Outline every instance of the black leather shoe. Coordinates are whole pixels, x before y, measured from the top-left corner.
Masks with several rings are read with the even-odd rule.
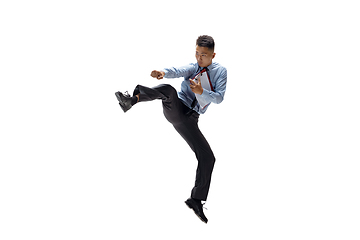
[[[127,93],[124,94],[120,92],[116,92],[115,94],[119,102],[119,104],[123,111],[126,112],[132,107],[131,102],[131,98],[129,94]]]
[[[185,202],[187,206],[191,209],[193,209],[194,212],[200,219],[202,221],[207,224],[208,220],[204,214],[203,211],[203,207],[201,203],[201,201],[197,201],[191,198],[190,198],[185,201]]]

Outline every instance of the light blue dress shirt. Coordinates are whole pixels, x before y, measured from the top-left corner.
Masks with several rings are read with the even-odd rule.
[[[212,102],[218,104],[223,101],[226,89],[227,79],[227,69],[219,64],[214,62],[208,66],[208,74],[212,85],[214,89],[214,91],[203,89],[202,95],[197,96],[202,98],[207,102]],[[193,79],[195,76],[202,68],[199,67],[198,63],[192,63],[182,67],[176,68],[175,67],[162,69],[165,73],[165,78],[173,78],[184,77],[184,80],[181,85],[181,91],[177,93],[179,97],[184,103],[187,107],[191,108],[191,105],[196,95],[191,91],[189,78]],[[205,113],[210,104],[209,104],[203,108],[200,107],[199,103],[192,109],[200,114]]]

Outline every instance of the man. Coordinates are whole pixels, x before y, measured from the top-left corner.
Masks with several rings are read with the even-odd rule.
[[[212,173],[215,161],[214,155],[207,141],[199,129],[198,124],[199,114],[204,114],[209,106],[211,102],[218,104],[223,101],[226,89],[227,77],[227,70],[219,64],[212,61],[216,55],[214,51],[215,44],[213,38],[207,35],[199,36],[196,42],[196,57],[197,63],[177,68],[166,68],[161,71],[155,70],[151,72],[151,77],[159,79],[185,77],[181,85],[181,90],[178,94],[175,89],[170,85],[164,84],[151,88],[139,85],[135,89],[132,97],[128,94],[124,94],[120,92],[115,93],[120,105],[124,112],[128,111],[131,107],[139,102],[151,101],[157,99],[162,100],[163,108],[163,112],[167,120],[172,123],[177,132],[181,135],[195,153],[198,163],[195,185],[191,193],[191,197],[185,201],[188,207],[194,210],[195,214],[204,222],[207,223],[207,219],[203,212],[203,207],[201,201],[206,201],[208,195]],[[201,72],[206,71],[209,78],[211,89],[206,89],[202,87],[201,81],[194,81],[194,77]],[[198,101],[209,103],[202,107]]]

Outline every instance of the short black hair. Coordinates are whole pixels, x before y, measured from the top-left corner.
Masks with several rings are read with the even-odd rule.
[[[200,35],[196,41],[196,45],[200,47],[207,47],[209,50],[214,51],[215,45],[214,39],[210,36],[206,35],[202,35],[201,37]]]

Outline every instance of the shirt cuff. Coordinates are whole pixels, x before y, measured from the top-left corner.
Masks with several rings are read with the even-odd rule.
[[[210,99],[211,99],[210,96],[210,91],[207,90],[203,88],[203,93],[200,95],[199,96],[204,100],[208,102],[210,102],[209,98]]]
[[[164,77],[166,77],[168,73],[168,71],[164,69],[160,71],[163,71],[165,73]]]

